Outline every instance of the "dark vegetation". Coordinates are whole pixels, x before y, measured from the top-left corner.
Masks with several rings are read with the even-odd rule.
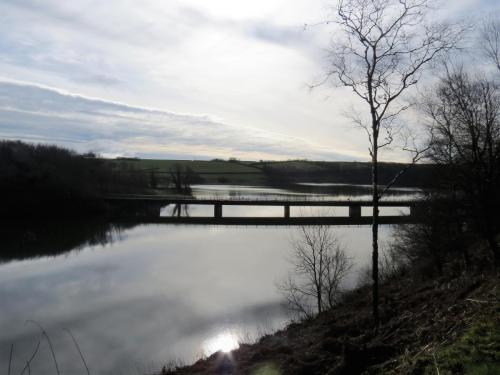
[[[128,172],[127,168],[117,169],[100,159],[76,154],[76,153],[56,146],[34,145],[18,142],[0,141],[0,193],[2,197],[2,204],[0,208],[1,217],[16,217],[62,215],[94,215],[104,212],[106,208],[101,198],[107,193],[136,191],[144,188],[145,184],[144,176]]]
[[[462,213],[467,219],[467,225],[472,226],[471,230],[480,234],[488,243],[497,265],[500,261],[500,252],[495,236],[500,228],[498,214],[500,207],[500,87],[496,81],[465,72],[461,67],[457,69],[448,69],[446,76],[441,79],[435,94],[428,99],[425,106],[426,111],[432,122],[432,136],[430,142],[429,156],[436,164],[447,166],[447,170],[439,181],[441,190],[446,191],[449,198],[462,204]],[[458,213],[451,213],[456,217]]]
[[[262,168],[263,172],[266,176],[268,183],[273,186],[285,186],[301,182],[331,183],[371,185],[371,163],[365,162],[321,162],[295,161],[293,162],[262,162]],[[433,175],[439,172],[434,164],[420,164],[412,167],[398,180],[396,186],[403,187],[418,187],[422,188],[429,187],[432,183]],[[405,165],[400,163],[380,163],[379,168],[379,180],[381,185],[387,185],[394,177]]]

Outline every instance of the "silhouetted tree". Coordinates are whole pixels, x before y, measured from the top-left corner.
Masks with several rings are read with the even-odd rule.
[[[455,202],[443,197],[442,192],[430,192],[421,203],[421,209],[414,217],[418,223],[399,225],[394,232],[393,239],[389,247],[389,251],[392,258],[397,264],[405,266],[412,273],[421,277],[441,276],[450,269],[462,271],[470,266],[470,257],[467,249],[469,241],[468,235],[463,230],[463,217]]]
[[[337,83],[351,89],[367,106],[367,119],[357,115],[352,116],[356,125],[365,130],[369,141],[369,152],[372,164],[372,184],[373,212],[372,235],[373,315],[377,326],[379,321],[378,306],[379,302],[378,249],[379,201],[383,193],[379,188],[379,151],[392,144],[397,133],[396,122],[398,116],[409,107],[398,100],[408,89],[417,84],[426,65],[439,56],[453,48],[460,37],[460,30],[445,24],[432,24],[428,22],[430,0],[340,0],[336,7],[337,16],[334,22],[339,26],[340,32],[336,31],[334,44],[331,53],[331,67],[328,71],[326,81],[333,77]],[[421,155],[415,147],[409,147],[407,142],[404,148],[413,152],[413,162],[417,161]]]
[[[351,260],[349,259],[329,226],[303,226],[298,229],[298,235],[293,240],[293,255],[291,261],[295,271],[289,275],[287,280],[278,285],[279,290],[285,297],[292,312],[309,318],[313,316],[314,312],[320,313],[326,309],[333,307],[336,302],[340,292],[341,285],[352,266]]]
[[[425,108],[432,121],[431,159],[438,163],[447,165],[449,169],[448,179],[451,190],[462,194],[466,204],[466,212],[473,218],[477,229],[488,242],[496,263],[500,261],[499,248],[495,238],[499,226],[497,217],[500,202],[500,88],[493,82],[481,77],[472,77],[461,69],[452,71],[448,70],[447,74],[440,82],[426,102]]]
[[[170,169],[170,174],[173,186],[176,193],[183,194],[191,194],[191,186],[190,186],[193,181],[195,177],[193,172],[191,168],[187,167],[182,168],[184,167],[179,164],[175,164],[171,170]]]

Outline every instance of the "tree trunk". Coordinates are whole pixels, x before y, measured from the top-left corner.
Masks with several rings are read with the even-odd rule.
[[[317,286],[316,290],[317,304],[318,313],[319,315],[322,311],[322,297],[321,292],[322,294],[321,286]]]
[[[379,255],[378,250],[378,236],[379,214],[379,204],[378,181],[378,170],[377,147],[376,138],[374,137],[373,153],[372,158],[372,187],[373,209],[372,234],[372,276],[373,284],[372,288],[373,300],[373,315],[375,326],[378,329],[379,321],[379,278],[378,259]]]
[[[490,222],[488,222],[487,225],[486,231],[486,235],[490,250],[492,254],[494,262],[495,267],[496,266],[500,265],[500,252],[498,244],[496,240],[495,235],[496,233],[492,230]]]

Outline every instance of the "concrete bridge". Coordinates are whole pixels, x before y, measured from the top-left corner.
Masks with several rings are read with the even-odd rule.
[[[158,208],[158,215],[148,215],[147,222],[194,224],[250,225],[316,225],[320,224],[329,225],[362,225],[371,224],[373,216],[362,216],[362,207],[373,207],[372,201],[307,199],[254,199],[240,198],[232,199],[181,197],[183,196],[141,195],[113,195],[105,198],[112,204],[132,205],[153,205],[160,207],[172,204],[177,208],[173,211],[178,214],[171,217],[160,217]],[[283,207],[283,215],[278,217],[223,217],[223,206],[268,206]],[[379,216],[381,224],[395,224],[417,222],[415,213],[421,208],[419,200],[406,201],[379,201],[379,207],[410,208],[410,215],[387,215]],[[299,207],[348,207],[348,216],[333,216],[293,217],[289,214],[292,206]],[[181,205],[208,205],[213,206],[213,216],[201,217],[191,217],[181,216]]]

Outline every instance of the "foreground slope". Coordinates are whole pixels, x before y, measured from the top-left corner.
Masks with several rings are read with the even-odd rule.
[[[359,374],[500,374],[500,279],[498,273],[493,272],[488,274],[465,275],[458,277],[438,280],[416,281],[407,277],[393,280],[384,285],[382,291],[383,300],[381,312],[382,323],[378,333],[373,329],[371,315],[371,294],[369,288],[362,288],[348,294],[340,305],[310,321],[292,324],[284,330],[262,338],[258,343],[251,345],[241,345],[239,349],[230,354],[217,353],[190,366],[173,370],[164,370],[164,374]]]

